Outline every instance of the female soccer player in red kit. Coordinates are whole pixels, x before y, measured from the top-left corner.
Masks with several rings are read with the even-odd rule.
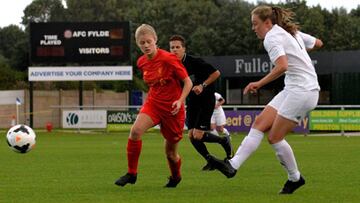
[[[137,177],[138,162],[142,146],[141,136],[150,128],[156,125],[160,124],[160,130],[165,140],[165,150],[171,174],[168,183],[164,186],[169,187],[176,187],[181,180],[180,168],[181,164],[181,159],[178,153],[178,143],[182,138],[185,116],[184,102],[192,87],[192,82],[180,60],[174,55],[164,50],[157,48],[157,35],[153,27],[147,24],[143,24],[137,28],[135,35],[136,43],[144,54],[138,59],[137,64],[138,68],[143,72],[143,78],[149,87],[148,96],[137,117],[131,129],[127,145],[128,172],[114,183],[120,186],[124,186],[128,183],[135,184]]]

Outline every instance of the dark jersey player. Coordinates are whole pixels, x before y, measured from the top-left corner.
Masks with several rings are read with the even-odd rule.
[[[220,76],[220,72],[215,68],[200,58],[197,58],[190,55],[186,54],[185,41],[183,37],[179,35],[174,35],[169,39],[170,48],[170,52],[175,54],[182,62],[188,72],[189,76],[193,77],[193,87],[187,99],[186,119],[187,119],[186,123],[189,130],[189,137],[191,142],[195,148],[205,159],[208,157],[209,153],[204,142],[215,143],[219,143],[224,149],[226,153],[226,157],[230,158],[232,154],[232,148],[229,136],[221,137],[215,135],[208,132],[210,129],[211,118],[215,104],[215,99],[214,95],[215,89],[214,81]],[[203,170],[211,170],[214,168],[208,163],[203,168]]]

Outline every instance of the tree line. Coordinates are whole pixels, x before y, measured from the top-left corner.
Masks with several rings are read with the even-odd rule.
[[[242,0],[155,0],[66,0],[66,8],[60,0],[34,0],[25,8],[21,23],[23,27],[12,25],[0,28],[0,89],[4,90],[13,89],[23,89],[28,87],[27,76],[27,69],[29,65],[29,22],[76,22],[131,21],[132,35],[136,27],[143,23],[147,23],[155,27],[158,34],[158,44],[160,48],[168,49],[168,38],[174,34],[181,34],[187,39],[187,50],[194,55],[203,56],[213,56],[259,54],[265,53],[260,40],[259,41],[251,28],[250,13],[254,7],[265,2],[259,1],[255,4]],[[323,8],[319,5],[312,7],[306,6],[306,0],[286,0],[285,2],[274,5],[292,9],[296,14],[295,21],[299,23],[301,30],[323,40],[325,46],[320,51],[356,50],[360,49],[360,5],[355,9],[348,11],[344,8],[336,8],[330,11]],[[110,82],[84,82],[84,89],[113,89],[117,91],[146,88],[140,79],[140,73],[135,70],[133,82],[116,81]],[[35,83],[35,88],[44,89],[56,88],[69,89],[77,89],[77,83],[69,82],[43,83]],[[132,38],[131,53],[133,64],[141,53]]]

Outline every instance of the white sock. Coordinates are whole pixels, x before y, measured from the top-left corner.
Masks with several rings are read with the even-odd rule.
[[[223,133],[228,136],[229,134],[230,136],[230,134],[226,128],[223,128]]]
[[[216,129],[215,129],[210,132],[210,133],[215,135],[219,136],[219,135]]]
[[[284,167],[288,174],[288,179],[291,181],[295,182],[299,180],[300,178],[300,173],[298,170],[297,164],[295,159],[294,154],[290,145],[283,139],[283,140],[277,143],[273,144],[272,145],[276,152],[276,155],[281,164]]]
[[[261,142],[264,135],[264,133],[256,129],[252,128],[251,128],[248,134],[243,140],[236,153],[233,158],[229,161],[233,168],[238,169],[253,152],[257,149]]]

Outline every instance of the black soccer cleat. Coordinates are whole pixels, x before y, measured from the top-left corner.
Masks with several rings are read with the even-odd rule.
[[[181,177],[175,178],[174,179],[171,175],[168,179],[170,180],[168,182],[165,186],[165,187],[170,188],[174,188],[178,185],[181,180]]]
[[[233,155],[234,153],[233,148],[231,142],[231,137],[229,135],[225,135],[223,138],[222,142],[220,143],[224,149],[226,153],[226,158],[230,159]]]
[[[115,183],[115,184],[120,186],[124,186],[128,183],[132,184],[136,184],[135,183],[137,179],[137,174],[133,175],[135,174],[131,174],[127,173],[127,174],[119,178]]]
[[[202,168],[202,171],[212,171],[216,169],[212,166],[210,162],[206,162],[208,163]]]
[[[218,170],[228,178],[231,178],[235,176],[237,171],[236,169],[232,167],[228,159],[222,160],[220,160],[211,155],[208,155],[207,159],[211,164],[214,168]]]
[[[300,175],[300,179],[296,182],[295,182],[288,180],[287,180],[282,189],[279,193],[280,194],[291,194],[300,187],[305,184],[305,182],[304,178]]]

